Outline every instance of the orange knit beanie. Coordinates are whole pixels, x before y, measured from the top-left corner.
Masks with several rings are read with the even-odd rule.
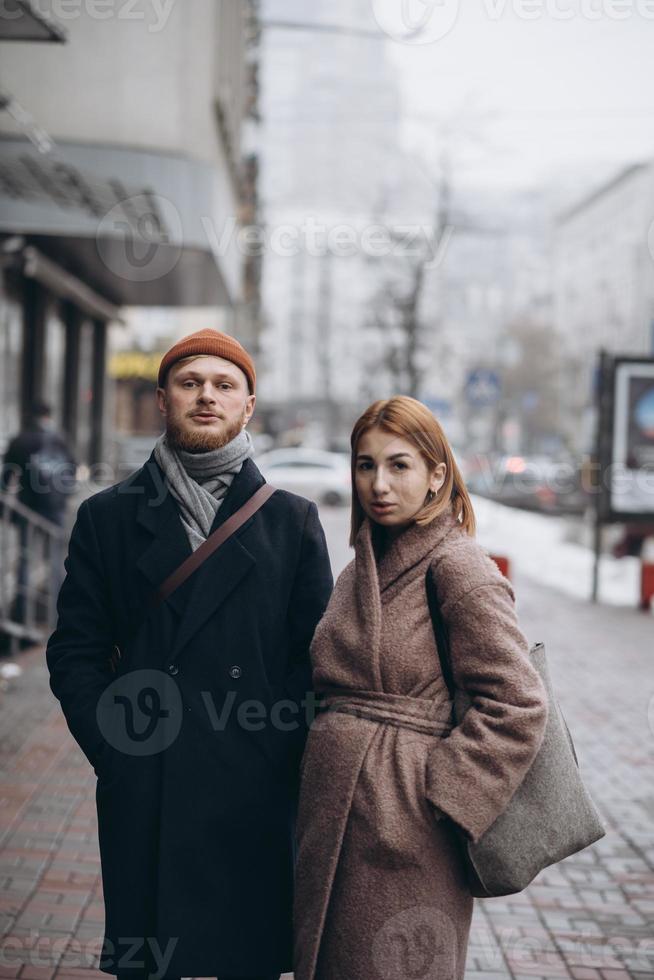
[[[250,394],[255,393],[256,377],[254,364],[251,357],[241,344],[234,338],[226,334],[213,329],[203,329],[183,338],[167,351],[163,357],[158,371],[158,387],[164,387],[166,374],[173,363],[192,355],[211,355],[223,358],[230,361],[242,369],[247,378]]]

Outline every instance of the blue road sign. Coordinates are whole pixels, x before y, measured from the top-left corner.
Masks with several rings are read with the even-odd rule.
[[[465,388],[466,400],[475,407],[486,407],[494,405],[499,401],[501,393],[501,382],[498,374],[490,369],[478,368],[469,372],[466,379]]]

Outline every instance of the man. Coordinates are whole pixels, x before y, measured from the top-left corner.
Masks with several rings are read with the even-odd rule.
[[[34,404],[29,425],[10,441],[4,457],[0,479],[0,490],[7,491],[15,490],[17,502],[59,527],[64,527],[68,498],[76,489],[76,461],[65,440],[57,431],[50,406],[45,401]],[[30,585],[29,550],[28,521],[24,516],[12,511],[10,520],[18,527],[19,539],[16,592],[11,615],[19,623],[25,623],[26,599]],[[62,538],[54,536],[51,543],[50,558],[50,587],[54,598],[58,592],[64,575]]]
[[[247,425],[255,406],[255,369],[249,354],[230,336],[206,329],[183,339],[163,356],[156,397],[167,428],[145,465],[125,481],[96,494],[81,505],[71,539],[58,606],[59,622],[46,650],[52,690],[60,700],[71,731],[98,774],[96,797],[106,916],[105,941],[100,969],[119,976],[276,978],[291,967],[291,930],[295,808],[311,681],[309,645],[332,589],[330,563],[315,503],[279,490],[178,588],[157,605],[152,598],[161,583],[265,483],[252,459]]]

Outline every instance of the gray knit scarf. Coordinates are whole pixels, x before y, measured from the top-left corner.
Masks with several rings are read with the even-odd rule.
[[[169,489],[179,506],[181,519],[189,538],[192,550],[196,550],[208,536],[216,514],[235,476],[241,469],[245,459],[253,455],[253,443],[248,431],[244,428],[234,439],[219,449],[198,453],[193,453],[170,446],[165,432],[157,441],[154,448],[155,459],[161,467]]]

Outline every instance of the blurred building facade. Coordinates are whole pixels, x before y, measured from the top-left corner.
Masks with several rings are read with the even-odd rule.
[[[0,445],[27,420],[33,400],[46,397],[83,463],[101,461],[106,428],[112,417],[112,385],[107,385],[108,332],[112,323],[119,332],[126,307],[208,307],[226,311],[222,323],[233,332],[255,331],[256,291],[245,298],[246,263],[236,237],[243,207],[242,128],[252,80],[248,46],[256,4],[229,0],[194,0],[185,4],[116,6],[109,10],[90,5],[61,6],[62,19],[48,43],[36,46],[17,32],[14,19],[2,28],[0,140],[0,247],[2,251]],[[254,161],[250,161],[246,185],[250,211],[252,207]]]
[[[297,0],[264,0],[261,6],[260,199],[266,248],[262,274],[263,318],[261,392],[267,403],[292,406],[333,428],[339,421],[329,414],[360,403],[364,370],[365,325],[378,271],[360,246],[362,236],[378,219],[378,209],[389,181],[393,181],[399,163],[400,90],[381,35],[367,37],[356,30],[376,31],[368,0],[320,0],[308,7]],[[342,33],[319,30],[325,24],[341,26]],[[280,20],[295,26],[280,27]]]
[[[342,434],[360,406],[399,391],[412,391],[433,407],[455,441],[471,440],[486,449],[498,441],[497,431],[516,406],[500,403],[482,412],[466,401],[466,378],[482,366],[501,373],[514,355],[506,330],[521,317],[551,326],[551,210],[546,194],[497,195],[483,189],[459,191],[456,169],[444,180],[438,161],[428,161],[406,150],[400,78],[366,0],[320,0],[308,10],[297,0],[265,0],[262,4],[260,190],[266,241],[262,293],[264,312],[262,391],[268,401],[298,406],[330,435],[337,426]],[[315,227],[352,234],[352,255],[343,258],[335,241],[322,255],[310,233]],[[407,309],[417,277],[421,279],[414,319],[419,336],[415,352],[407,355]],[[378,225],[392,240],[392,248],[377,254],[361,245],[367,233]],[[408,355],[415,360],[417,387],[405,366]],[[433,128],[437,128],[442,110],[435,92]],[[425,251],[429,257],[422,273],[417,268]],[[321,31],[326,24],[343,31]]]
[[[610,352],[649,356],[654,352],[654,163],[650,161],[631,166],[578,202],[559,217],[555,229],[553,247],[553,287],[554,317],[558,336],[565,350],[567,376],[563,394],[571,439],[580,450],[592,449],[594,434],[594,389],[598,352],[602,347]]]
[[[552,329],[551,245],[551,212],[547,195],[534,192],[497,195],[482,188],[461,192],[454,186],[445,221],[451,232],[438,263],[427,274],[419,315],[432,341],[428,349],[422,395],[428,401],[436,404],[452,438],[471,450],[485,451],[503,446],[502,426],[509,422],[520,443],[523,411],[511,400],[504,376],[514,368],[521,355],[514,333],[520,324],[533,329]],[[476,406],[467,381],[478,371],[490,372],[498,378],[497,401],[484,406]]]

